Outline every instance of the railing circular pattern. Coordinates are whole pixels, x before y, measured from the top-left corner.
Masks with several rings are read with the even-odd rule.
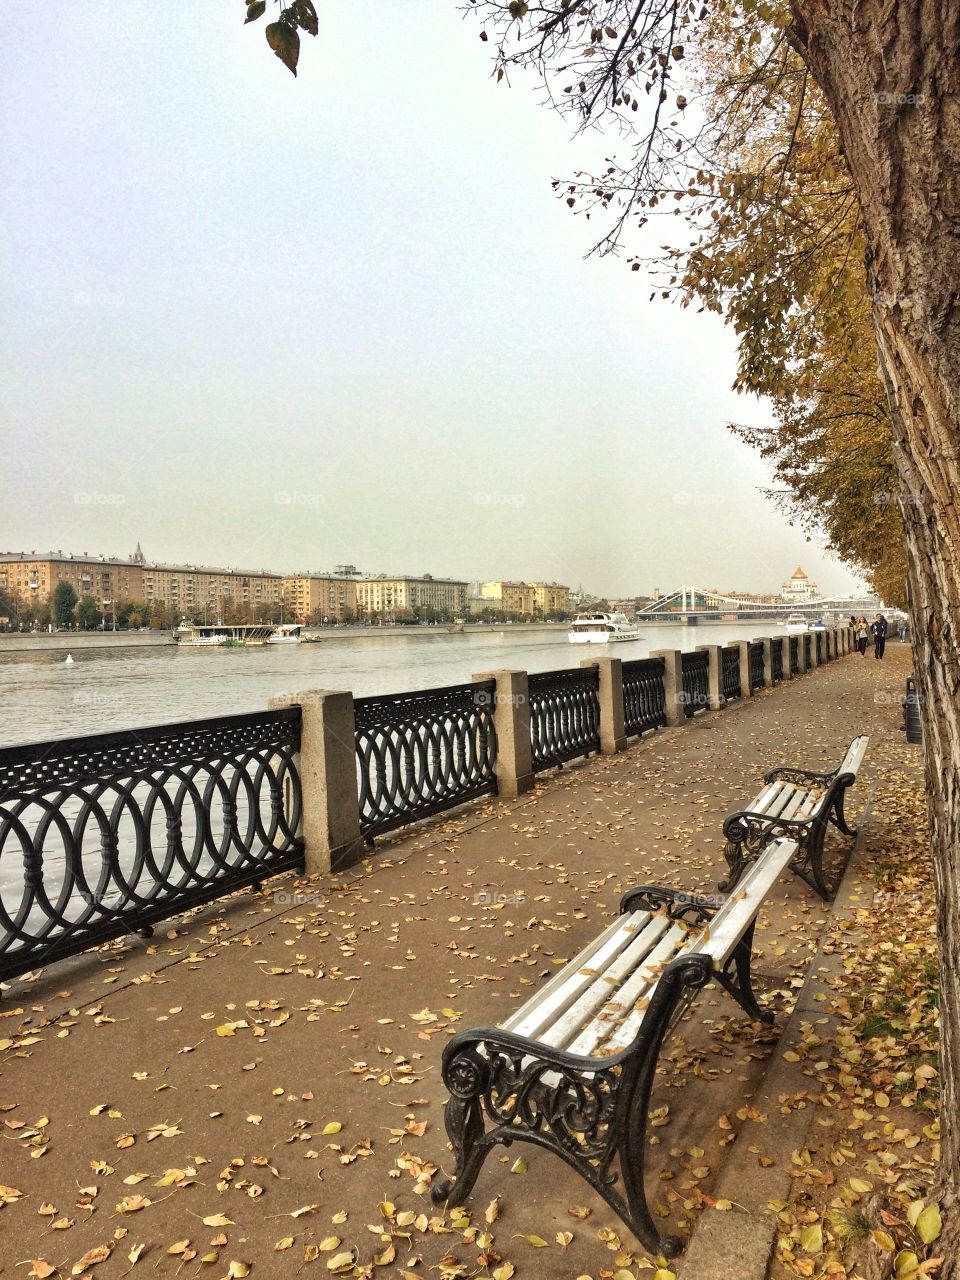
[[[750,643],[749,650],[749,664],[751,693],[764,686],[764,641],[755,641]]]
[[[629,737],[666,725],[663,658],[650,658],[624,662],[622,668],[625,732]]]
[[[581,668],[533,674],[529,676],[530,731],[533,771],[538,772],[600,749],[599,670],[595,665]]]
[[[442,811],[480,795],[495,792],[496,737],[494,723],[496,683],[492,680],[410,693],[356,699],[354,703],[358,791],[361,831],[367,838]]]
[[[301,795],[297,756],[300,736],[299,708],[89,737],[80,742],[58,741],[0,750],[0,978],[5,979],[140,928],[302,863]]]
[[[709,705],[709,655],[705,652],[690,652],[682,654],[681,660],[684,710],[686,716],[691,717],[698,711],[707,709]]]
[[[721,651],[722,669],[722,688],[724,699],[729,700],[740,699],[742,695],[739,646],[724,647]]]

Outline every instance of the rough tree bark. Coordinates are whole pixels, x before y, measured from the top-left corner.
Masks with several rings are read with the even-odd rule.
[[[909,560],[909,590],[916,674],[922,698],[932,848],[938,895],[938,928],[941,951],[942,1184],[944,1277],[960,1277],[960,802],[960,625],[960,257],[960,0],[790,0],[795,22],[790,37],[821,87],[832,109],[863,210],[875,328],[894,426],[894,451],[900,478]]]

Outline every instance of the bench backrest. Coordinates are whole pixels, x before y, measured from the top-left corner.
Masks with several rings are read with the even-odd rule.
[[[799,850],[797,841],[789,838],[781,838],[770,842],[749,868],[725,902],[703,929],[692,932],[687,942],[678,955],[693,954],[709,954],[716,969],[722,969],[759,911],[766,897],[779,877]]]
[[[869,742],[869,735],[861,735],[853,739],[837,771],[838,775],[851,774],[856,777],[865,756]]]

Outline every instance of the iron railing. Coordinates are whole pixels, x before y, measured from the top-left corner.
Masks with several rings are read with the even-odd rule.
[[[805,669],[809,671],[812,665],[811,651],[813,638],[810,632],[806,632],[801,637],[803,645],[804,663]]]
[[[682,653],[681,657],[684,710],[686,717],[692,717],[697,711],[706,709],[709,704],[709,655],[705,652]]]
[[[750,693],[764,686],[764,641],[752,641],[749,648]]]
[[[821,632],[816,632],[814,636],[816,648],[816,655],[818,664],[825,661],[825,653],[824,649],[825,641],[825,634]]]
[[[666,719],[664,679],[664,661],[658,657],[624,662],[622,667],[625,733],[629,736],[637,735],[649,730],[665,726]]]
[[[724,700],[727,701],[742,698],[739,645],[735,647],[725,647],[721,649],[721,665],[722,689]]]
[[[358,698],[354,700],[355,734],[361,833],[370,841],[373,836],[443,811],[484,794],[496,792],[495,679],[401,694]]]
[[[789,638],[790,666],[790,673],[793,677],[798,674],[800,669],[799,660],[800,646],[799,637],[792,634]]]
[[[0,749],[0,979],[7,979],[131,932],[148,934],[155,923],[286,870],[303,867],[299,768],[300,708],[246,714]]]
[[[772,677],[775,684],[780,682],[784,679],[783,660],[783,652],[781,640],[779,638],[775,638],[772,643]]]
[[[534,772],[561,765],[566,761],[600,749],[599,668],[594,666],[533,674],[529,675],[530,727],[533,767]]]

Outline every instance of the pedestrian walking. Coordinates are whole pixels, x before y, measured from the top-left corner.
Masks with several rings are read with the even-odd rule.
[[[858,650],[862,657],[865,654],[870,633],[865,616],[861,616],[856,625],[856,641]]]
[[[874,642],[874,657],[881,660],[884,654],[886,636],[888,629],[888,624],[884,615],[878,612],[870,628]]]
[[[903,643],[906,641],[907,623],[905,618],[900,618],[898,621],[898,634],[900,642]]]

